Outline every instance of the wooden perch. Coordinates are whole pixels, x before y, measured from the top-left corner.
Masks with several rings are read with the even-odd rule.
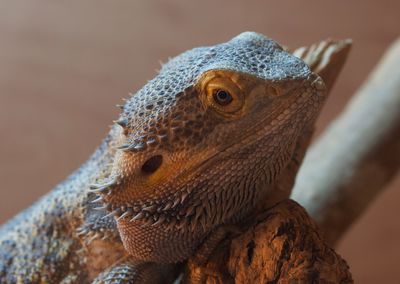
[[[292,197],[301,204],[318,223],[330,243],[334,244],[352,223],[395,176],[400,167],[400,73],[398,65],[400,61],[400,39],[392,46],[372,73],[350,102],[343,112],[327,129],[309,150],[298,174]]]
[[[197,283],[353,283],[349,268],[345,261],[332,249],[328,246],[318,232],[318,228],[299,204],[290,200],[285,200],[257,217],[252,224],[248,224],[248,229],[239,236],[219,246],[204,267],[197,267],[192,264],[187,273],[191,273],[191,279],[196,278],[192,275],[203,274],[203,278]]]
[[[287,200],[275,206],[259,217],[257,221],[248,231],[232,241],[229,259],[227,266],[230,275],[235,275],[235,283],[352,283],[352,279],[346,262],[328,246],[319,234],[316,226],[302,207],[293,201]]]

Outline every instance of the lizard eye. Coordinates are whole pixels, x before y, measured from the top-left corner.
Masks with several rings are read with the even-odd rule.
[[[213,97],[216,103],[222,106],[225,106],[229,104],[233,101],[233,99],[229,92],[221,89],[215,90]]]
[[[206,104],[213,108],[219,113],[223,115],[232,115],[237,112],[241,110],[244,104],[244,96],[242,91],[230,78],[222,77],[214,77],[206,82],[203,86],[206,100]]]

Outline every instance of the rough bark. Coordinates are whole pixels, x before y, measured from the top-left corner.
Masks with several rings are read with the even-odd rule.
[[[247,230],[235,238],[226,241],[219,246],[204,266],[197,266],[192,262],[189,268],[190,279],[201,279],[195,275],[202,275],[201,281],[190,283],[299,283],[353,283],[348,265],[334,250],[329,247],[321,236],[316,225],[301,206],[292,200],[285,200],[257,217],[252,223],[247,225]]]
[[[231,244],[228,265],[229,274],[234,275],[235,283],[352,283],[351,275],[347,264],[334,250],[329,247],[320,235],[316,226],[302,207],[293,201],[287,200],[270,209],[263,215],[259,216],[257,222],[245,233],[234,239]]]
[[[400,59],[400,39],[389,50],[366,81],[360,88],[341,115],[329,126],[314,145],[309,150],[299,171],[293,193],[292,198],[302,204],[323,230],[325,236],[332,245],[343,235],[346,230],[395,176],[400,167],[400,70],[398,66]]]

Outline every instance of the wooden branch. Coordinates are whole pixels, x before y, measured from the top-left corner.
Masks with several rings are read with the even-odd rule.
[[[190,279],[197,278],[192,275],[204,273],[201,281],[194,283],[353,283],[349,268],[345,261],[332,249],[328,246],[320,235],[315,224],[300,205],[293,201],[287,200],[280,203],[259,215],[243,234],[219,246],[205,266],[191,266],[188,273],[192,273]]]
[[[399,67],[400,59],[400,39],[390,49],[342,113],[326,130],[308,152],[298,174],[292,197],[306,208],[309,213],[319,224],[330,243],[334,244],[345,231],[392,179],[400,168],[400,71]]]

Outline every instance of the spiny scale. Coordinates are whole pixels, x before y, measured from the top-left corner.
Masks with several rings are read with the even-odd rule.
[[[173,205],[174,204],[170,201],[169,200],[165,206],[164,206],[162,210],[166,211],[170,209]]]
[[[186,192],[182,192],[181,198],[180,202],[183,203],[184,203],[184,202],[188,196],[189,194]]]
[[[100,235],[99,233],[95,233],[92,237],[87,240],[86,243],[88,245],[96,239],[97,239],[101,236]]]
[[[136,214],[130,221],[135,221],[143,219],[145,216],[146,215],[142,212],[140,212]]]
[[[145,211],[146,211],[150,213],[155,213],[157,208],[157,206],[155,205],[150,205],[148,206],[147,206],[141,209]]]
[[[106,219],[110,217],[116,216],[120,214],[120,210],[118,209],[115,210],[102,217],[102,219]]]
[[[100,195],[96,197],[97,198],[89,202],[91,203],[95,203],[102,202],[104,200],[102,196]]]
[[[187,208],[186,215],[184,216],[188,217],[191,216],[194,212],[196,207],[194,206],[190,206]]]
[[[88,228],[84,227],[81,227],[77,229],[76,232],[78,236],[86,235],[89,231]]]
[[[180,198],[176,198],[173,203],[172,208],[175,208],[180,202]]]
[[[167,218],[163,215],[160,215],[158,219],[155,223],[152,224],[152,226],[157,226],[163,224],[166,219]]]
[[[147,147],[148,146],[144,143],[134,144],[136,143],[131,144],[128,143],[124,144],[123,144],[117,147],[117,149],[124,151],[130,151],[137,152],[145,150]]]
[[[91,192],[104,194],[105,193],[112,190],[112,188],[118,184],[118,181],[115,179],[110,182],[103,184],[94,184],[90,185],[89,190]]]
[[[127,118],[121,117],[118,120],[112,121],[117,124],[123,128],[125,129],[128,125],[128,121],[129,122]]]
[[[121,216],[116,219],[116,221],[118,221],[126,217],[134,215],[133,214],[133,212],[128,209],[128,210],[124,212]]]
[[[112,205],[109,204],[105,205],[93,208],[95,210],[102,211],[106,210],[107,211],[111,210],[111,206]]]

